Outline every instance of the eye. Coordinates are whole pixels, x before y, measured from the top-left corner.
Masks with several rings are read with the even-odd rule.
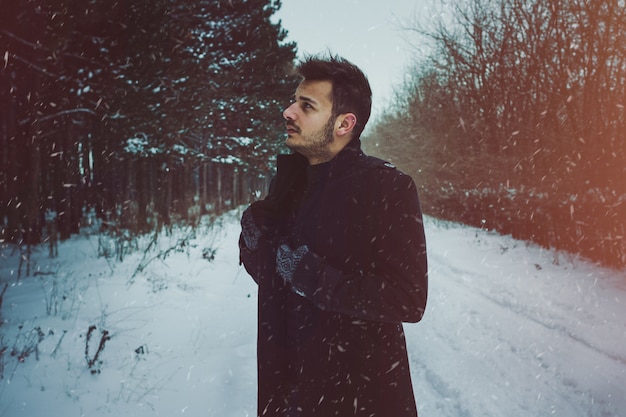
[[[304,110],[308,110],[313,109],[313,107],[310,103],[306,102],[303,102],[302,107]]]

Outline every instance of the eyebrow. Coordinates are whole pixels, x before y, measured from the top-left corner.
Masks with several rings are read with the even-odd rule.
[[[319,105],[319,103],[315,100],[309,97],[301,95],[296,97],[294,94],[294,98],[298,99],[302,101],[310,103],[310,104]]]

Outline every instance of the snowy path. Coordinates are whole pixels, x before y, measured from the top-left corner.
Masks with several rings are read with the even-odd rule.
[[[238,226],[233,216],[219,235],[203,234],[182,252],[172,254],[163,262],[152,262],[132,286],[126,282],[140,261],[138,254],[110,269],[105,260],[95,257],[92,244],[84,236],[62,244],[60,261],[47,260],[44,250],[36,256],[39,270],[56,273],[15,280],[16,259],[6,247],[0,254],[0,284],[10,283],[1,312],[5,323],[0,329],[0,341],[10,348],[25,343],[24,329],[42,328],[48,335],[39,346],[39,361],[31,355],[20,365],[6,356],[0,358],[5,369],[0,388],[0,416],[176,416],[246,417],[255,414],[255,341],[256,299],[254,283],[238,265],[236,245]],[[415,391],[421,417],[516,417],[537,416],[589,417],[626,416],[626,274],[601,268],[495,234],[427,219],[430,279],[429,305],[422,323],[405,325]],[[102,373],[91,375],[85,365],[85,333],[91,323],[110,330],[113,336],[102,352]],[[46,307],[53,299],[54,292],[75,294],[72,301],[57,297],[60,312],[46,315]],[[201,257],[204,247],[217,248],[217,257],[211,264]]]
[[[448,230],[431,223],[428,234],[431,287],[427,314],[420,324],[406,326],[417,398],[422,416],[626,416],[626,350],[623,346],[626,341],[626,299],[623,291],[617,292],[612,287],[626,284],[626,275],[604,270],[579,262],[555,265],[556,255],[508,238],[480,232],[470,228]]]

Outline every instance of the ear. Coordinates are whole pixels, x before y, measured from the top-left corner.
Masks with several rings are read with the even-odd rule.
[[[336,128],[336,132],[337,136],[343,136],[351,134],[356,124],[356,116],[352,113],[347,113],[340,115],[337,119],[338,124]]]

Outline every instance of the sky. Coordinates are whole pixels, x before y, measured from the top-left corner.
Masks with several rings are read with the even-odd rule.
[[[429,19],[434,13],[433,0],[318,0],[314,1],[296,0],[282,0],[282,7],[274,17],[281,20],[283,28],[288,31],[288,41],[297,42],[299,56],[324,52],[329,50],[351,61],[362,69],[368,77],[373,91],[373,107],[372,118],[376,117],[393,96],[393,87],[400,85],[408,67],[417,51],[417,36],[401,28],[415,19]]]

